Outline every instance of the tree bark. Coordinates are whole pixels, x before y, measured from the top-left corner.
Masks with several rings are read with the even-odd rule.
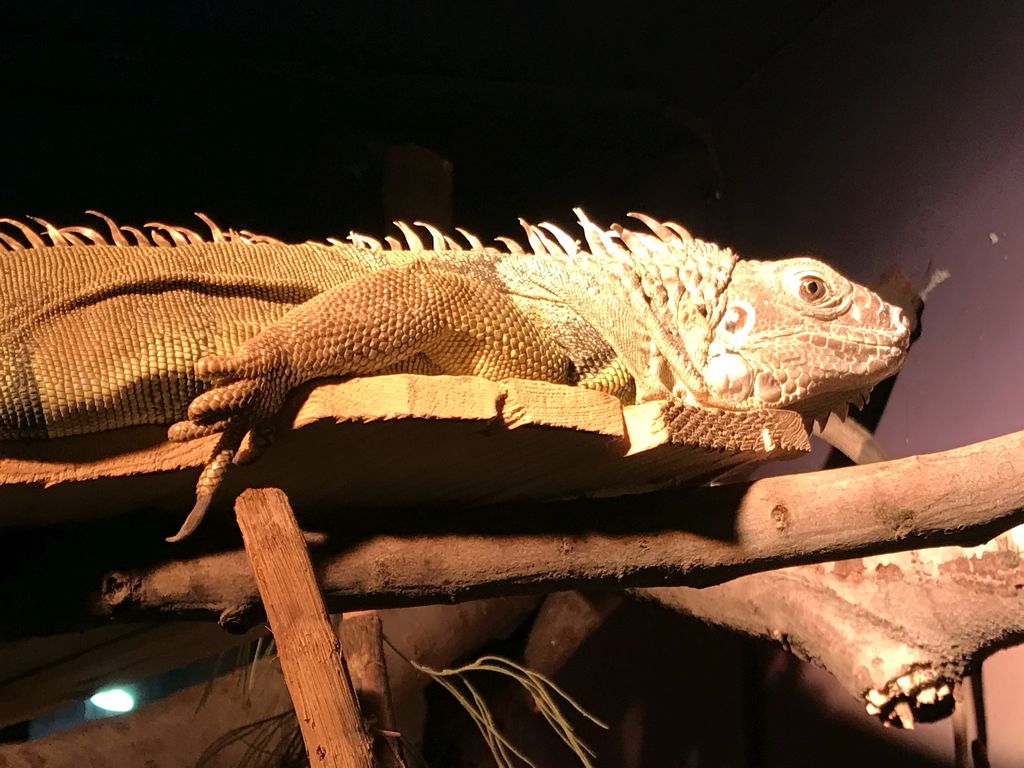
[[[706,585],[748,574],[792,565],[945,543],[977,544],[1021,521],[1024,510],[1024,436],[1024,431],[946,452],[856,467],[765,479],[749,484],[661,492],[628,498],[583,500],[538,506],[514,505],[478,511],[473,522],[441,510],[424,516],[428,531],[402,529],[403,520],[372,521],[379,534],[361,541],[323,539],[312,547],[326,601],[333,612],[575,588]],[[217,616],[227,626],[245,626],[260,618],[258,597],[241,552],[234,551],[164,562],[153,567],[109,574],[91,613],[125,618],[172,614]]]
[[[777,641],[800,657],[826,668],[854,697],[862,700],[868,713],[891,725],[910,727],[917,721],[932,721],[949,715],[954,705],[953,692],[966,674],[974,670],[988,654],[1024,640],[1024,560],[1020,545],[1024,535],[1022,526],[976,548],[946,547],[784,569],[745,577],[702,590],[682,588],[638,590],[639,594],[712,623]]]

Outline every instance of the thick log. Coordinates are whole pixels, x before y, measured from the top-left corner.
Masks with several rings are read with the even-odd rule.
[[[532,670],[553,677],[577,651],[580,647],[623,602],[623,594],[616,592],[597,592],[569,591],[555,593],[547,596],[532,624],[523,655],[523,663]]]

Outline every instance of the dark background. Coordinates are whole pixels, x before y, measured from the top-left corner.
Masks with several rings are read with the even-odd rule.
[[[84,208],[100,208],[128,221],[157,216],[182,220],[199,208],[234,226],[258,226],[288,236],[322,236],[355,226],[380,230],[380,167],[387,148],[408,142],[430,148],[454,163],[458,222],[509,231],[519,215],[571,218],[569,207],[581,202],[621,215],[624,203],[695,217],[650,186],[667,175],[694,197],[714,195],[713,180],[691,173],[707,154],[689,126],[720,111],[772,56],[829,4],[809,1],[786,3],[548,3],[455,3],[436,8],[426,3],[174,3],[158,10],[152,3],[42,3],[4,11],[1,61],[8,149],[0,201],[6,210],[78,220]]]
[[[893,456],[944,449],[1023,428],[1024,329],[1021,203],[1024,193],[1024,6],[1013,2],[727,2],[398,3],[25,3],[0,9],[0,215],[46,217],[61,225],[84,223],[83,210],[95,207],[130,225],[155,219],[184,224],[199,209],[226,225],[293,239],[343,236],[352,228],[380,235],[386,225],[381,177],[395,147],[418,144],[452,164],[454,222],[490,236],[512,232],[517,216],[571,223],[573,204],[606,221],[634,208],[679,220],[693,231],[759,257],[802,251],[820,254],[858,279],[868,280],[899,264],[921,287],[939,266],[953,274],[930,298],[922,336],[893,393],[878,435]],[[770,649],[648,608],[620,611],[571,664],[563,680],[590,708],[620,727],[593,739],[605,766],[949,765],[952,739],[947,723],[910,735],[885,733],[825,677]],[[993,766],[1024,763],[1017,692],[1024,679],[1018,654],[1004,653],[986,665]]]

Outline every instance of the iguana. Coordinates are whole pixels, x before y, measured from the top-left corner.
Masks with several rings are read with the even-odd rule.
[[[196,505],[174,542],[198,526],[228,465],[255,456],[263,430],[294,387],[316,378],[404,372],[538,379],[608,391],[627,403],[675,396],[704,408],[734,409],[789,408],[811,419],[863,402],[872,386],[896,371],[908,349],[909,325],[901,311],[816,259],[801,257],[771,262],[739,259],[731,250],[693,237],[681,225],[631,213],[643,226],[600,228],[576,208],[586,245],[550,223],[533,225],[521,220],[529,247],[501,237],[497,248],[460,229],[461,240],[423,223],[396,223],[405,240],[366,237],[289,244],[245,231],[224,230],[199,213],[210,234],[154,222],[141,229],[119,225],[97,212],[107,231],[35,220],[41,230],[14,219],[0,221],[0,395],[0,440],[59,437],[141,424],[169,424],[168,439],[182,441],[213,433],[222,434],[197,483]]]

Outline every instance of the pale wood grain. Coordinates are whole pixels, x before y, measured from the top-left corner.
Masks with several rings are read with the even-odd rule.
[[[372,743],[365,729],[353,689],[343,662],[339,644],[328,619],[303,538],[284,493],[277,490],[248,490],[236,501],[236,515],[248,558],[277,644],[278,655],[311,763],[319,768],[373,768]]]

